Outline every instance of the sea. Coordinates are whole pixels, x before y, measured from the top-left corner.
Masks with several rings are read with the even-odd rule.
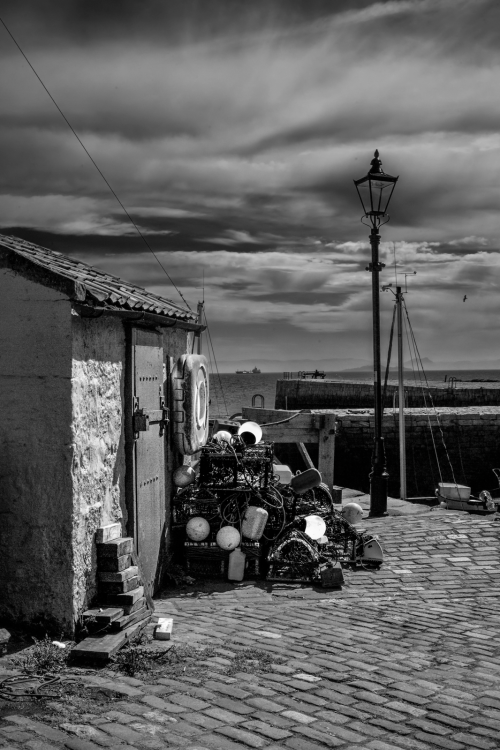
[[[254,405],[269,408],[275,408],[276,381],[283,378],[283,372],[278,373],[242,374],[230,373],[210,374],[210,418],[229,417],[240,414],[243,406],[252,406],[252,400],[257,397]],[[500,370],[433,370],[426,373],[429,384],[441,384],[452,377],[464,382],[473,380],[498,381],[500,387]],[[326,379],[341,380],[353,380],[371,382],[373,377],[372,371],[358,371],[354,372],[343,371],[339,372],[326,372]],[[405,377],[405,382],[409,385],[415,384],[413,373]],[[388,382],[394,383],[394,376],[391,371],[391,377]],[[292,373],[292,377],[297,377],[297,373]]]

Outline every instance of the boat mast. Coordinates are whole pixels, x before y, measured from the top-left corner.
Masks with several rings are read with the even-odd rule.
[[[396,293],[397,325],[398,349],[398,392],[399,414],[399,442],[400,464],[400,498],[405,501],[407,494],[406,483],[406,460],[405,437],[405,418],[404,407],[405,403],[404,384],[403,347],[402,322],[402,313],[403,295],[401,286],[396,286]]]
[[[198,302],[197,309],[197,321],[199,325],[202,325],[203,323],[204,301]],[[197,336],[197,353],[199,356],[202,352],[202,341],[201,332],[199,332]]]

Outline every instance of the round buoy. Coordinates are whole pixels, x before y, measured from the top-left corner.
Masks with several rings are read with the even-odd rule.
[[[225,550],[232,550],[236,548],[240,543],[241,538],[239,531],[235,528],[231,526],[225,526],[220,529],[217,534],[216,539],[218,546]]]
[[[189,539],[193,541],[202,541],[207,538],[210,533],[210,526],[207,520],[202,517],[193,517],[186,523],[186,533]]]
[[[221,444],[224,443],[230,443],[231,441],[231,434],[227,431],[224,430],[220,430],[213,435],[213,440]]]
[[[194,482],[195,478],[195,472],[191,466],[183,465],[175,470],[173,476],[173,480],[174,484],[178,487],[185,487]]]
[[[345,520],[350,524],[354,525],[362,520],[363,515],[363,511],[360,505],[356,503],[352,502],[353,503],[347,503],[342,509],[342,514]]]
[[[254,445],[259,443],[262,438],[262,430],[259,424],[252,422],[244,422],[238,429],[238,434],[246,445]]]
[[[317,515],[310,515],[305,518],[306,525],[305,532],[310,538],[314,540],[318,540],[324,536],[326,531],[326,524],[323,518]]]

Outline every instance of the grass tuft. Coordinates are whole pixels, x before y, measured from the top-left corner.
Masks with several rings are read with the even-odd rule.
[[[35,674],[40,675],[48,673],[56,673],[61,671],[66,668],[71,651],[72,644],[66,644],[66,648],[61,648],[53,643],[51,639],[47,635],[42,639],[33,638],[34,644],[20,654],[11,658],[11,661],[25,673],[31,675]]]

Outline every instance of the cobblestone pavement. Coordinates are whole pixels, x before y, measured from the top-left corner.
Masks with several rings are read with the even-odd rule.
[[[82,714],[77,723],[68,723],[63,701],[51,701],[52,720],[19,712],[15,703],[0,721],[0,748],[95,750],[99,748],[184,748],[188,750],[240,750],[251,748],[274,750],[320,750],[327,748],[383,750],[500,749],[500,578],[499,553],[500,523],[496,516],[477,516],[440,510],[417,515],[366,520],[365,527],[379,535],[387,557],[380,571],[345,570],[346,583],[341,591],[324,592],[301,586],[261,586],[245,582],[231,590],[157,600],[157,614],[174,616],[174,643],[216,646],[216,654],[199,660],[205,671],[198,676],[182,674],[150,681],[124,677],[105,669],[78,674],[78,679],[119,696],[92,714]],[[229,673],[228,667],[237,651],[251,646],[285,658],[272,664],[269,673]]]

